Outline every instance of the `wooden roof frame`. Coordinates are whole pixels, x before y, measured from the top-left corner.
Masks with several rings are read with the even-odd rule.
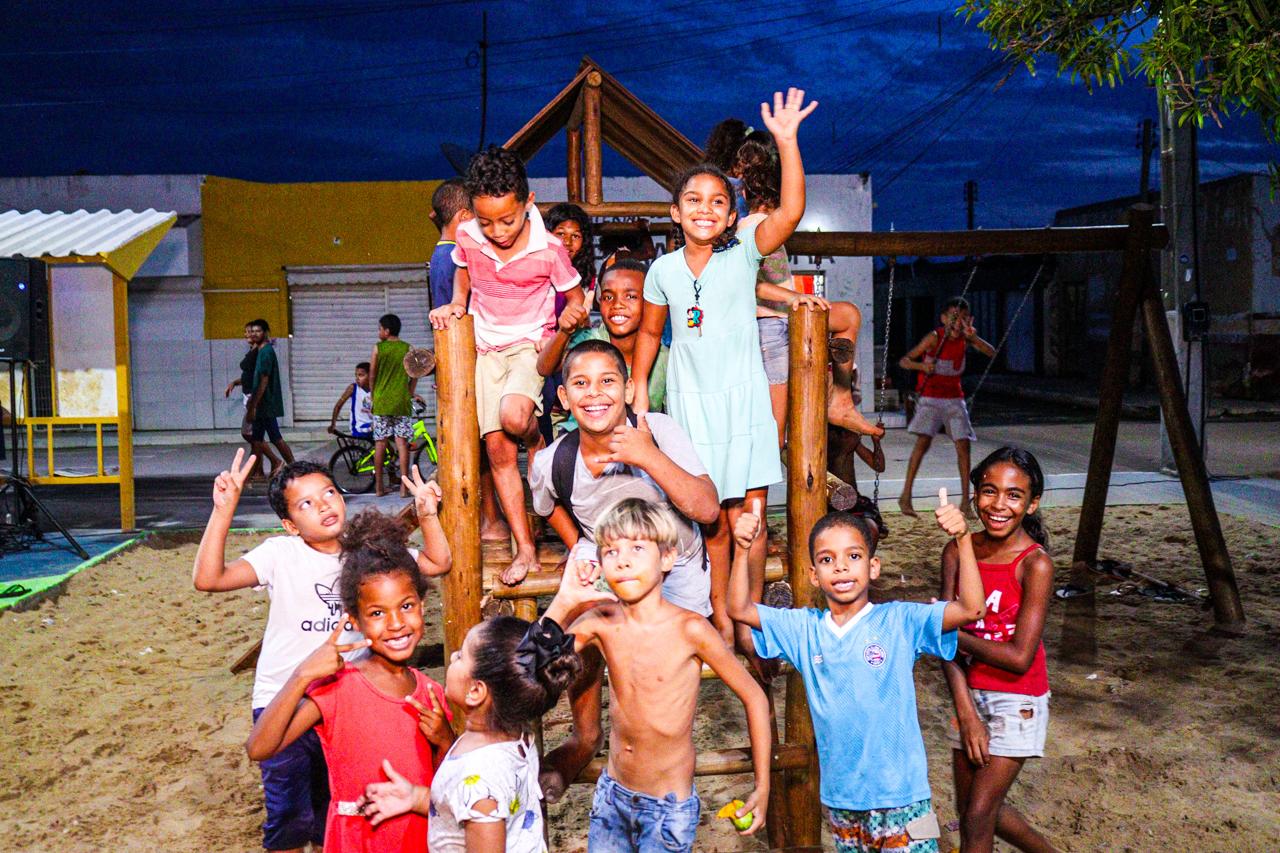
[[[562,128],[566,130],[568,142],[568,200],[589,206],[603,205],[602,145],[606,143],[657,183],[669,190],[679,174],[704,158],[703,151],[588,57],[584,56],[577,74],[561,91],[502,146],[518,154],[527,162]],[[654,203],[638,203],[651,207]]]

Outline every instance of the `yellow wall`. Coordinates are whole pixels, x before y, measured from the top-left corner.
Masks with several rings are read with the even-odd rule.
[[[289,332],[285,266],[427,263],[439,235],[428,216],[431,196],[440,181],[268,184],[209,176],[202,189],[205,270],[204,289],[206,338],[240,338],[246,321],[263,316],[270,324],[273,335],[282,336]]]

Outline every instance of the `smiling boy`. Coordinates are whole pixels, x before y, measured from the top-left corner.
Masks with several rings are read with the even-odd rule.
[[[662,589],[663,579],[676,563],[678,538],[676,518],[667,507],[631,497],[612,506],[598,521],[596,533],[602,559],[598,569],[585,577],[567,570],[545,617],[564,625],[587,609],[570,627],[578,651],[595,646],[608,664],[611,720],[608,765],[596,784],[587,847],[594,853],[693,849],[701,805],[694,787],[695,746],[691,737],[704,661],[745,704],[756,785],[743,810],[754,810],[754,821],[743,834],[754,834],[765,822],[770,780],[769,704],[763,692],[706,618],[666,601]],[[603,576],[618,601],[601,604],[593,574]]]
[[[587,340],[609,341],[623,354],[629,376],[639,331],[643,304],[644,279],[648,268],[643,262],[630,258],[622,258],[604,271],[597,289],[597,304],[603,321],[588,329],[579,329],[573,322],[576,318],[567,312],[561,317],[556,334],[539,355],[538,368],[540,375],[549,376],[559,371],[565,351]],[[669,354],[668,347],[661,344],[648,378],[649,408],[650,412],[663,412],[665,403],[667,362]],[[571,414],[561,426],[566,431],[578,428]]]
[[[242,489],[255,460],[238,451],[230,467],[214,480],[212,511],[195,559],[193,582],[197,591],[222,592],[264,586],[271,600],[251,697],[255,722],[288,680],[292,673],[337,627],[343,612],[338,588],[340,539],[346,523],[346,505],[326,467],[305,460],[289,463],[273,475],[267,497],[288,535],[270,537],[241,557],[225,563],[226,541]],[[311,731],[260,765],[266,809],[263,846],[270,851],[301,850],[308,842],[322,844],[329,793],[324,760],[317,736]],[[421,572],[430,575],[444,574],[451,566],[450,552],[434,506],[426,506],[425,498],[416,502],[425,548],[415,555]],[[360,634],[347,631],[343,643],[360,641]],[[415,493],[427,488],[415,471]]]
[[[474,316],[477,357],[475,385],[479,426],[498,496],[516,543],[514,560],[500,575],[503,583],[518,584],[537,564],[537,556],[524,505],[524,491],[517,464],[519,445],[525,444],[531,466],[543,443],[536,419],[541,412],[543,379],[537,372],[537,353],[555,329],[555,292],[564,292],[568,306],[581,306],[584,300],[579,275],[560,241],[548,233],[530,192],[523,162],[515,153],[493,146],[472,158],[465,181],[473,217],[459,226],[453,259],[457,267],[452,302],[430,311],[431,327],[442,330],[469,311]]]
[[[752,602],[745,548],[740,548],[732,567],[729,608],[733,620],[749,625],[756,652],[762,657],[785,657],[802,677],[814,727],[821,771],[820,795],[838,852],[897,848],[912,853],[936,853],[939,827],[932,809],[925,753],[917,715],[913,667],[921,653],[951,660],[957,651],[957,628],[985,615],[983,586],[965,519],[958,507],[948,504],[943,489],[936,517],[941,528],[956,539],[959,558],[958,600],[931,604],[894,601],[872,604],[870,586],[881,572],[873,538],[863,518],[842,512],[828,513],[815,524],[809,536],[810,582],[824,596],[827,608],[773,608]],[[758,505],[740,517],[733,533],[741,546],[755,539],[761,522]]]

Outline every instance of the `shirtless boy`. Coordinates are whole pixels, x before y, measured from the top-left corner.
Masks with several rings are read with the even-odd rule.
[[[746,835],[754,834],[765,822],[770,780],[769,705],[763,692],[707,619],[662,598],[662,579],[676,561],[677,524],[667,507],[627,498],[603,514],[594,529],[601,565],[583,564],[566,568],[560,589],[544,616],[564,625],[602,598],[593,583],[602,574],[617,600],[590,609],[571,623],[577,650],[598,646],[609,668],[611,727],[608,766],[596,785],[587,847],[594,853],[658,849],[693,850],[701,804],[693,785],[695,754],[692,733],[703,663],[707,663],[746,706],[756,785],[739,814],[755,813]]]

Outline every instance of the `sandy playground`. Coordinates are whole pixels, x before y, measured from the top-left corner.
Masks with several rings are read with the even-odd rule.
[[[231,675],[227,667],[261,635],[267,599],[253,592],[202,596],[189,585],[196,536],[151,537],[142,545],[73,579],[66,595],[33,611],[0,616],[0,727],[5,745],[0,770],[0,837],[5,850],[255,850],[262,813],[258,774],[241,747],[250,727],[251,674]],[[1280,530],[1223,517],[1250,625],[1246,638],[1226,639],[1208,634],[1209,616],[1197,607],[1132,595],[1098,597],[1098,660],[1090,666],[1067,665],[1058,655],[1064,607],[1055,601],[1046,632],[1053,697],[1048,755],[1029,763],[1010,799],[1067,851],[1280,850]],[[1204,586],[1184,507],[1110,508],[1101,553],[1190,588]],[[926,601],[934,589],[942,535],[933,525],[891,516],[880,595]],[[946,730],[952,712],[939,669],[925,658],[916,671],[936,807],[945,822],[954,819]],[[704,808],[699,850],[764,850],[763,841],[743,841],[710,815],[719,804],[748,790],[749,776],[700,779]],[[720,684],[704,685],[697,739],[705,749],[746,742],[741,706]],[[584,851],[590,788],[576,785],[565,803],[551,808],[552,851]],[[1061,578],[1069,555],[1077,511],[1058,508],[1047,513]],[[548,742],[557,743],[569,726],[564,704],[548,719]],[[429,603],[428,643],[440,641],[439,598]],[[228,553],[240,554],[262,537],[241,535],[229,540]]]

